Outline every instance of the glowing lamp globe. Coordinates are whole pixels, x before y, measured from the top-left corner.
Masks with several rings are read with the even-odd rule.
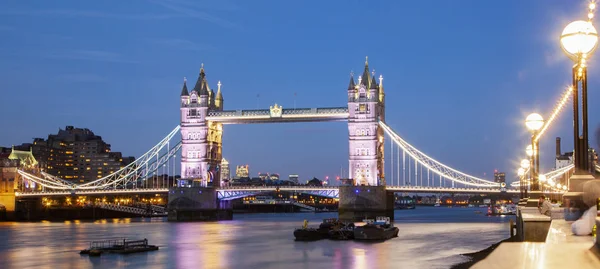
[[[520,177],[524,175],[525,173],[525,169],[523,168],[519,168],[517,172],[518,176],[520,176]]]
[[[595,50],[598,43],[598,34],[594,26],[589,22],[580,20],[572,22],[565,27],[561,35],[560,40],[561,46],[567,55],[576,62],[583,55],[590,56]]]
[[[546,176],[542,174],[538,176],[538,178],[540,182],[545,182],[546,180]]]
[[[567,186],[565,184],[564,186],[563,184],[562,189],[566,191],[567,190]]]
[[[536,113],[531,113],[533,114],[528,115],[526,119],[525,124],[528,130],[533,131],[537,131],[541,129],[544,124],[544,122],[543,118],[540,114]]]
[[[526,152],[527,156],[531,157],[534,153],[532,145],[528,145],[526,148]]]
[[[528,169],[530,165],[530,161],[526,159],[523,159],[520,164],[521,164],[521,168],[526,169]]]

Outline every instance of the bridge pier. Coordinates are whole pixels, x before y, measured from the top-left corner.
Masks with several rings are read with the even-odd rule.
[[[232,205],[230,201],[218,201],[218,193],[216,189],[211,187],[173,187],[169,189],[168,200],[169,202],[167,207],[168,211],[168,221],[205,221],[232,220],[233,214]]]
[[[345,221],[361,221],[366,218],[373,219],[378,216],[384,216],[389,217],[392,221],[394,218],[394,197],[393,192],[388,192],[385,186],[339,186],[339,206],[338,211],[339,219]]]

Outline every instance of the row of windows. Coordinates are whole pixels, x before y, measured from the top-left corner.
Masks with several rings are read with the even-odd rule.
[[[370,170],[368,169],[364,170],[366,169],[357,169],[355,172],[355,177],[359,175],[363,174],[365,177],[370,178]]]
[[[188,133],[188,140],[197,140],[202,138],[200,134],[198,133]]]
[[[188,151],[187,154],[187,158],[193,158],[191,159],[198,158],[202,157],[202,156],[200,151]]]
[[[354,135],[359,136],[370,136],[374,135],[372,131],[369,129],[356,129]]]
[[[355,156],[366,156],[370,155],[370,149],[366,148],[356,148],[355,151]]]
[[[370,166],[367,162],[366,164],[364,163],[356,163],[355,166],[355,168],[369,168]]]

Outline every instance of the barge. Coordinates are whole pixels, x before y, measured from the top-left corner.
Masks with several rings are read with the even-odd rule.
[[[392,224],[389,217],[377,217],[376,220],[368,219],[363,221],[367,224],[359,226],[354,229],[354,240],[385,240],[393,238],[398,236],[399,229]]]
[[[297,241],[312,241],[331,238],[332,239],[347,239],[347,235],[351,228],[353,231],[354,224],[346,224],[334,218],[330,218],[328,219],[324,219],[318,228],[312,228],[308,227],[308,221],[304,219],[303,227],[298,229],[294,230],[294,236]]]

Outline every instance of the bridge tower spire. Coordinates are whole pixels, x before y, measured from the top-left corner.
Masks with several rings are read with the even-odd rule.
[[[368,90],[371,81],[371,77],[369,71],[368,56],[366,56],[365,64],[363,73],[361,77],[362,77],[361,85],[362,83]]]
[[[354,100],[356,93],[356,85],[354,81],[354,74],[352,71],[350,74],[350,80],[347,91],[348,91],[348,102],[350,102]]]
[[[184,81],[180,97],[181,97],[181,105],[182,107],[187,104],[189,104],[190,96],[186,84],[187,80],[184,76]]]
[[[221,81],[218,81],[218,87],[217,94],[215,100],[215,105],[216,109],[222,111],[223,107],[223,103],[224,101],[221,90]]]

